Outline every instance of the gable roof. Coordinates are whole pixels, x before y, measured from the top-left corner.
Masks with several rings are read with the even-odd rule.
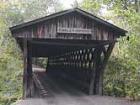
[[[77,12],[85,16],[98,22],[99,23],[100,23],[109,27],[119,32],[124,34],[124,36],[127,31],[112,24],[94,15],[90,13],[78,8],[73,8],[75,9],[62,10],[64,11],[57,12],[53,14],[40,18],[27,22],[21,24],[11,27],[10,28],[11,32],[12,31],[23,28],[29,26],[42,22],[53,18],[67,14],[74,12]]]

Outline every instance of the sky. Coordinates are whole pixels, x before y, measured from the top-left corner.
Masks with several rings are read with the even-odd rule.
[[[68,9],[73,7],[71,5],[73,4],[75,0],[59,0],[63,5],[64,9]],[[77,0],[78,2],[79,3],[83,1],[84,0]]]
[[[59,0],[62,5],[63,3],[63,9],[68,9],[72,8],[72,4],[74,4],[75,0]],[[100,11],[100,15],[104,16],[108,14],[107,7],[106,5],[102,5],[102,7]],[[78,3],[80,3],[84,0],[77,0]],[[113,21],[109,20],[107,20],[108,22],[113,23]]]

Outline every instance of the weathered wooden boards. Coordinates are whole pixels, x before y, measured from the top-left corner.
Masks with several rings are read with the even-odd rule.
[[[26,37],[25,37],[23,41],[24,41],[24,47],[23,51],[24,49],[23,53],[24,51],[23,55],[24,61],[24,65],[23,80],[23,98],[26,98],[33,97],[34,93],[34,85],[32,71],[32,52],[31,45],[28,41]]]
[[[116,36],[113,31],[108,29],[107,27],[96,22],[95,21],[83,16],[83,15],[75,13],[71,13],[63,16],[57,17],[55,19],[51,19],[46,21],[42,23],[37,24],[32,27],[25,28],[21,30],[14,32],[14,36],[17,37],[24,37],[25,34],[33,38],[47,38],[70,39],[85,39],[102,40],[112,40],[116,39]]]

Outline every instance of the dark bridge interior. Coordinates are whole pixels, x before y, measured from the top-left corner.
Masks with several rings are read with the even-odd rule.
[[[56,39],[26,39],[18,38],[17,40],[19,44],[22,49],[24,48],[24,43],[27,42],[27,46],[26,50],[27,54],[28,62],[27,62],[29,74],[33,75],[32,74],[32,57],[46,57],[48,58],[48,62],[47,66],[46,71],[48,75],[55,78],[56,79],[63,79],[72,84],[72,85],[88,94],[102,94],[103,78],[102,73],[105,66],[113,48],[115,43],[115,41],[109,41],[89,40],[76,40]]]

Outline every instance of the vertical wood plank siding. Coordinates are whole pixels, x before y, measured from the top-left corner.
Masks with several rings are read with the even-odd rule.
[[[82,14],[71,13],[52,19],[48,20],[42,23],[36,24],[31,27],[28,27],[18,31],[19,32],[15,32],[14,35],[16,37],[24,37],[25,34],[32,37],[33,38],[51,38],[68,39],[82,39],[101,40],[113,40],[117,38],[112,30],[109,29],[105,26],[96,22],[95,21],[81,15]],[[57,29],[58,27],[63,28],[77,28],[86,29],[90,29],[92,30],[92,34],[88,34],[64,33],[57,33]]]

